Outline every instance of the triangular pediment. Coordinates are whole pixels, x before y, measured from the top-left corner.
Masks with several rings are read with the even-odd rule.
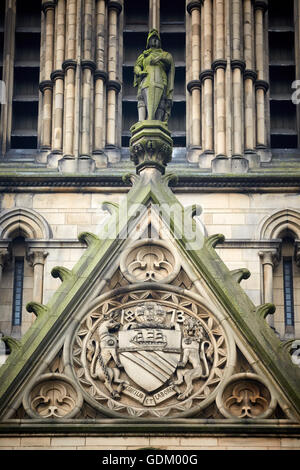
[[[238,426],[246,420],[255,424],[268,420],[270,425],[295,423],[300,421],[300,370],[292,361],[289,352],[266,322],[266,316],[275,309],[270,303],[256,308],[239,283],[250,275],[246,269],[230,271],[217,254],[215,247],[223,235],[205,236],[205,231],[196,217],[202,210],[196,206],[183,208],[167,184],[171,176],[150,175],[146,171],[144,175],[132,177],[133,186],[120,205],[106,205],[112,214],[99,234],[83,233],[79,238],[87,243],[87,249],[71,271],[61,267],[54,268],[52,275],[61,279],[62,283],[47,305],[29,304],[28,309],[36,313],[37,319],[20,342],[4,338],[11,349],[11,355],[0,370],[0,421],[7,426],[21,419],[23,424],[38,427],[48,420],[84,426],[92,420],[126,420],[165,420],[166,425],[174,420],[188,419],[223,421]]]

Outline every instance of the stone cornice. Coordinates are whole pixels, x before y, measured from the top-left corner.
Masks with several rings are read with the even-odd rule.
[[[145,433],[157,435],[157,433],[163,433],[168,436],[177,436],[181,434],[206,436],[213,435],[218,435],[222,436],[227,433],[239,436],[245,433],[245,422],[228,419],[183,419],[153,420],[139,418],[138,420],[134,419],[113,419],[113,418],[97,420],[98,419],[68,419],[60,418],[56,420],[52,420],[51,424],[45,419],[12,419],[0,422],[0,435],[11,436],[24,436],[24,434],[34,436],[37,434],[46,435],[58,434],[58,435],[83,433],[89,436],[95,435],[100,436],[108,433],[113,436],[123,436],[127,434],[131,436],[144,436]],[[300,437],[300,424],[284,419],[271,419],[267,420],[253,419],[247,421],[247,430],[250,430],[250,434],[257,436],[284,437]]]
[[[178,183],[175,185],[172,181],[169,185],[174,187],[174,191],[191,191],[195,190],[200,191],[237,191],[246,190],[250,192],[256,192],[258,188],[262,191],[271,191],[278,192],[282,191],[299,192],[300,182],[300,174],[283,173],[281,174],[254,174],[232,175],[205,174],[194,171],[190,174],[186,171],[172,167],[168,170],[178,175]],[[96,192],[106,188],[128,188],[129,184],[123,182],[123,177],[128,174],[128,170],[119,171],[114,173],[102,170],[101,174],[79,175],[68,176],[58,173],[33,174],[27,175],[23,172],[11,174],[0,174],[0,191],[4,191],[8,192],[29,190],[36,191],[52,191],[52,188],[66,189],[68,191],[76,191],[80,188],[93,188]]]

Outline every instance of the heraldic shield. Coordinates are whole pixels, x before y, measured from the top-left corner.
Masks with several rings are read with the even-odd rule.
[[[127,374],[134,382],[148,392],[153,392],[164,384],[172,375],[175,371],[180,360],[181,352],[181,332],[173,329],[147,327],[147,326],[142,327],[134,326],[126,331],[119,331],[119,359]]]

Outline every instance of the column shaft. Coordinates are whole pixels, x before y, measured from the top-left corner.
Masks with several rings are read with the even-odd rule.
[[[116,120],[118,99],[117,96],[120,89],[120,84],[118,81],[118,66],[119,62],[118,55],[118,16],[122,8],[121,2],[111,1],[108,4],[108,76],[107,107],[107,111],[106,142],[107,146],[116,149],[118,144],[116,128],[117,124]],[[112,158],[114,161],[119,159],[119,155],[114,151],[109,158]]]
[[[64,143],[64,153],[67,155],[73,155],[73,148],[74,126],[74,115],[75,93],[75,68],[72,66],[66,68],[65,75],[65,120]]]
[[[191,111],[192,116],[191,119],[192,128],[191,137],[191,147],[201,147],[201,96],[199,76],[201,65],[200,52],[201,54],[201,11],[200,13],[201,4],[194,3],[189,11],[190,11],[191,17],[191,76],[194,86],[191,86],[191,104],[192,102]]]
[[[225,54],[225,9],[224,0],[216,0],[215,7],[215,26],[216,30],[215,35],[215,59],[214,63],[215,77],[216,113],[216,155],[226,155],[226,93],[225,95],[226,62],[224,58]]]
[[[45,149],[51,149],[52,120],[52,91],[53,85],[50,79],[53,68],[54,35],[55,5],[54,3],[46,2],[42,4],[45,17],[45,37],[44,60],[43,75],[44,79],[40,84],[40,89],[43,95],[42,106],[42,124],[41,147]]]
[[[263,303],[273,303],[273,275],[274,261],[276,258],[276,252],[272,251],[267,251],[265,252],[260,252],[259,255],[261,259],[263,271]],[[274,326],[274,320],[273,316],[269,316],[268,319],[270,326]]]
[[[32,297],[33,301],[42,304],[43,298],[43,287],[44,271],[44,267],[45,259],[48,254],[47,252],[37,251],[31,251],[29,254],[29,259],[31,262],[33,269],[33,293]]]
[[[75,88],[76,66],[76,29],[77,7],[77,0],[67,0],[66,17],[66,54],[65,52],[66,59],[63,63],[63,68],[65,71],[65,99],[64,122],[63,149],[65,155],[73,155],[74,151],[74,144],[75,100]]]
[[[96,3],[96,69],[95,77],[94,98],[94,152],[102,152],[105,145],[106,126],[105,113],[105,82],[106,78],[105,63],[105,0],[98,0]]]
[[[149,3],[149,30],[154,29],[160,30],[160,0],[150,0]]]
[[[82,104],[81,133],[81,147],[80,151],[81,155],[90,155],[91,151],[91,138],[90,133],[91,125],[91,92],[93,73],[92,71],[95,69],[95,64],[92,60],[93,56],[92,51],[93,51],[92,36],[92,20],[93,6],[91,0],[86,0],[84,3],[84,24],[83,47],[83,59],[81,63],[82,67],[82,82],[81,86],[82,100]]]
[[[266,147],[266,121],[265,98],[268,87],[265,81],[264,52],[265,45],[264,42],[264,12],[267,7],[267,2],[259,1],[255,5],[255,42],[256,64],[257,77],[256,88],[256,111],[257,117],[256,140],[256,146],[264,148]]]
[[[10,149],[12,121],[12,107],[13,85],[14,62],[15,40],[16,5],[16,0],[6,0],[5,21],[4,42],[3,53],[3,71],[2,78],[6,86],[6,103],[2,104],[1,109],[1,116],[0,137],[1,144],[0,153],[4,154]]]
[[[215,73],[215,82],[216,104],[216,155],[225,155],[226,151],[226,127],[225,120],[226,112],[225,89],[225,69],[222,67],[218,67]]]
[[[242,102],[241,98],[242,94],[242,73],[240,67],[235,67],[232,74],[233,86],[233,155],[242,155]]]
[[[64,75],[62,69],[65,53],[65,0],[58,0],[56,8],[56,38],[55,45],[56,43],[55,58],[55,75],[52,74],[52,79],[54,82],[54,88],[53,93],[54,97],[53,102],[53,126],[52,147],[52,151],[59,153],[62,152],[63,138],[63,121],[64,99]]]
[[[91,84],[92,76],[92,70],[89,68],[84,68],[83,72],[82,93],[82,119],[81,130],[82,128],[81,137],[81,155],[90,155],[90,116],[91,118],[90,105]]]
[[[203,102],[202,111],[203,147],[204,153],[208,151],[212,152],[214,147],[214,138],[213,115],[213,74],[211,69],[213,56],[213,11],[212,0],[205,0],[203,6],[202,14],[203,16],[203,65],[204,75],[202,75],[202,92]],[[207,73],[204,71],[210,71]]]

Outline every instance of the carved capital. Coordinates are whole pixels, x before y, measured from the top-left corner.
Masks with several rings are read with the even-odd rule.
[[[212,64],[212,68],[214,72],[218,69],[220,68],[225,70],[227,65],[227,61],[224,59],[219,59],[215,60]]]
[[[189,14],[191,14],[193,10],[198,9],[199,11],[203,3],[203,0],[190,0],[187,5],[187,10]]]
[[[117,0],[109,0],[108,3],[108,9],[111,10],[113,9],[117,11],[118,14],[120,14],[122,10],[122,4]]]
[[[93,71],[97,70],[96,69],[96,65],[94,61],[90,60],[83,60],[82,59],[81,64],[82,69],[89,69]]]
[[[201,82],[202,82],[207,79],[213,80],[213,78],[214,74],[212,69],[207,69],[205,70],[204,70],[200,73],[199,78]]]
[[[189,93],[192,93],[194,89],[201,89],[201,81],[199,80],[192,80],[187,83],[187,91],[188,89]]]
[[[246,64],[244,60],[240,60],[236,59],[235,60],[231,60],[231,68],[233,69],[238,68],[242,71],[240,72],[244,72],[246,65]]]
[[[46,0],[47,1],[43,1],[42,4],[41,8],[44,13],[46,14],[47,11],[51,9],[54,10],[56,5],[56,1],[52,1]]]
[[[0,249],[0,267],[2,267],[3,268],[9,260],[10,256],[10,254],[8,250],[6,249]]]
[[[295,251],[294,258],[296,263],[299,268],[300,266],[300,240],[295,240]]]
[[[64,79],[64,71],[60,69],[56,69],[58,70],[54,70],[51,74],[50,77],[52,81],[54,81],[58,79]]]
[[[255,83],[255,88],[258,89],[263,89],[265,93],[267,92],[269,88],[269,83],[264,80],[257,80]]]
[[[95,70],[94,74],[94,78],[95,80],[102,79],[105,84],[108,79],[108,75],[106,71],[97,69],[98,70]]]
[[[254,3],[254,8],[255,10],[260,9],[264,12],[268,9],[268,0],[255,0]]]
[[[109,80],[107,84],[107,89],[110,90],[112,89],[113,90],[117,93],[119,93],[121,89],[121,83],[119,81],[115,80]]]
[[[75,60],[71,59],[69,59],[65,60],[62,64],[62,67],[65,72],[70,68],[76,69],[77,65],[77,62]]]
[[[29,262],[33,268],[36,264],[44,265],[46,257],[47,257],[48,253],[49,252],[43,251],[33,250],[29,250],[27,257]]]
[[[148,120],[139,123],[131,127],[132,136],[130,143],[130,149],[131,159],[135,164],[137,173],[147,167],[157,168],[164,175],[166,164],[171,161],[172,153],[172,146],[173,146],[169,130],[159,121],[154,121]]]
[[[244,79],[250,79],[254,82],[256,81],[257,77],[257,73],[254,71],[250,69],[246,69],[244,72]]]
[[[39,88],[42,93],[44,93],[45,90],[48,89],[52,90],[53,86],[53,82],[50,80],[45,80],[41,82],[40,81]]]
[[[278,264],[280,256],[278,250],[267,250],[265,251],[261,251],[259,252],[259,256],[261,260],[262,265],[270,264],[273,268]]]

